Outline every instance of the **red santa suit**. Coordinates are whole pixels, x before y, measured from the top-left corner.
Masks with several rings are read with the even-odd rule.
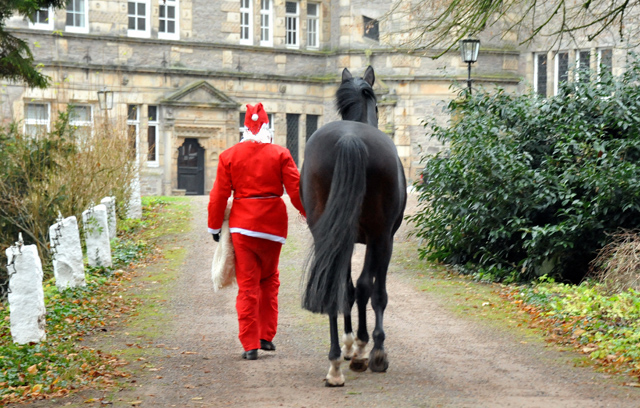
[[[299,196],[299,173],[290,153],[286,148],[270,143],[272,137],[268,128],[268,118],[261,104],[248,106],[245,123],[248,129],[241,142],[226,150],[220,154],[216,177],[210,196],[208,211],[208,225],[210,233],[220,233],[228,197],[233,193],[233,200],[229,220],[229,225],[236,258],[236,276],[239,289],[236,302],[239,324],[239,338],[246,351],[260,348],[260,340],[272,341],[277,329],[279,276],[278,264],[281,247],[287,237],[288,219],[285,204],[281,197],[285,187],[293,205],[305,216]]]

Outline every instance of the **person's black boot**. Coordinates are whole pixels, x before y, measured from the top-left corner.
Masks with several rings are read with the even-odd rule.
[[[261,338],[260,343],[260,347],[262,350],[269,351],[275,351],[276,349],[275,345],[270,341],[262,340]]]
[[[258,356],[258,351],[257,349],[253,349],[253,350],[244,351],[242,354],[242,358],[244,359],[251,360],[257,360]]]

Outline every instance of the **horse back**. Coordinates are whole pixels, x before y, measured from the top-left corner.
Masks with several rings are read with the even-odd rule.
[[[321,216],[328,200],[337,156],[337,141],[344,137],[353,136],[361,139],[367,149],[366,172],[366,190],[360,216],[358,242],[364,242],[366,236],[375,236],[388,233],[393,234],[400,225],[406,202],[406,183],[403,169],[398,156],[396,147],[390,137],[373,126],[354,121],[338,121],[327,124],[316,131],[307,142],[301,176],[301,193],[303,204],[307,213],[307,220],[310,226]]]

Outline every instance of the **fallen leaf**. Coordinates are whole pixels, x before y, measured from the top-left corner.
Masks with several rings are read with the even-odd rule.
[[[640,388],[640,383],[636,382],[632,382],[634,383],[623,383],[624,386],[635,387],[636,387]]]
[[[43,386],[42,384],[38,384],[34,385],[31,391],[33,393],[39,393],[41,390]]]
[[[38,372],[37,365],[38,364],[33,364],[35,365],[30,366],[27,370],[28,373],[34,375]]]

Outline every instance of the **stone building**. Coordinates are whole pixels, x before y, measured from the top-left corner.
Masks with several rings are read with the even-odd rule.
[[[190,0],[69,0],[66,10],[40,10],[34,23],[17,16],[7,21],[10,32],[28,40],[44,73],[51,77],[52,86],[44,90],[28,88],[20,84],[4,83],[0,95],[0,116],[4,122],[21,120],[26,133],[49,128],[56,113],[74,105],[74,124],[88,128],[97,123],[124,121],[131,131],[140,161],[142,194],[206,194],[213,185],[219,152],[239,141],[246,104],[263,103],[271,118],[276,143],[287,147],[300,167],[306,140],[319,127],[338,118],[333,102],[343,67],[360,76],[368,64],[374,66],[380,114],[379,126],[396,144],[409,181],[414,179],[421,166],[420,157],[426,151],[436,151],[440,147],[425,134],[424,120],[446,121],[442,108],[456,93],[450,87],[455,80],[464,85],[468,69],[455,51],[435,60],[431,57],[440,51],[413,52],[383,40],[393,24],[378,21],[390,8],[389,0],[244,0],[222,1]],[[540,78],[535,70],[538,54],[519,51],[510,44],[483,43],[480,57],[473,69],[474,83],[516,90],[524,80]],[[98,91],[113,91],[114,109],[101,111],[98,105]],[[552,91],[552,80],[541,85]],[[547,66],[547,78],[553,74]]]

